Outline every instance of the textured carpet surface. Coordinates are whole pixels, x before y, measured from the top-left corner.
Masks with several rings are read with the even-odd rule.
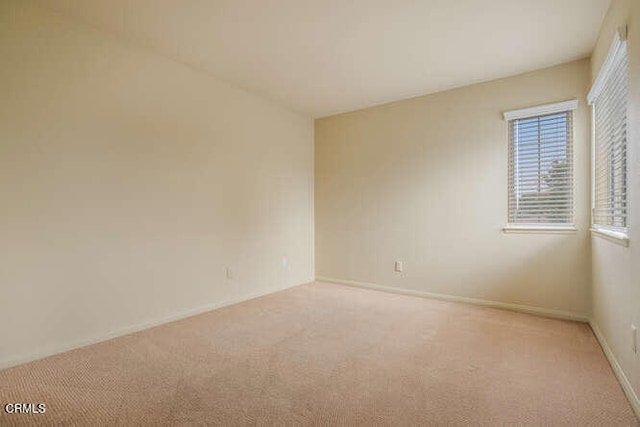
[[[548,319],[519,313],[320,283],[313,283],[9,369],[0,371],[0,402],[46,403],[45,414],[17,415],[0,412],[1,424],[55,424],[276,425],[312,424],[317,425],[639,425],[588,325],[580,323]]]

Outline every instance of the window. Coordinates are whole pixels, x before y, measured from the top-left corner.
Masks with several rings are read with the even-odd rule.
[[[508,123],[509,148],[508,223],[505,232],[510,229],[573,230],[574,203],[573,198],[573,167],[573,112],[578,106],[577,100],[503,113]]]
[[[626,243],[628,214],[627,183],[628,168],[627,163],[627,86],[628,82],[627,69],[628,61],[626,45],[626,28],[622,28],[617,34],[607,57],[588,95],[588,101],[592,108],[592,151],[593,157],[592,184],[592,230],[610,237],[617,238]]]

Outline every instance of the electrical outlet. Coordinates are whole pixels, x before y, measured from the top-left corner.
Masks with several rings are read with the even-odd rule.
[[[637,353],[637,331],[636,326],[632,324],[631,326],[632,338],[632,351],[635,353]]]
[[[395,261],[394,270],[396,272],[402,272],[403,270],[403,262],[401,261]]]
[[[226,270],[226,279],[229,280],[233,279],[233,272],[231,268],[229,267],[227,267]]]
[[[286,269],[288,265],[288,260],[286,256],[284,257],[282,257],[281,261],[282,269]]]

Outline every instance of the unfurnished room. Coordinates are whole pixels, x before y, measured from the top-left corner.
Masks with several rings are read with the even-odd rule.
[[[0,425],[441,426],[639,426],[640,399],[640,0],[0,0]]]

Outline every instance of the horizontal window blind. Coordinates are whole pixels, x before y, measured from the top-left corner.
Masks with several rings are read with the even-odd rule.
[[[597,97],[592,101],[594,134],[595,139],[594,143],[593,202],[592,220],[595,225],[622,231],[626,230],[628,201],[627,196],[627,89],[628,82],[627,73],[628,60],[625,45],[622,45],[613,57],[611,65]]]
[[[509,205],[508,220],[510,224],[553,224],[564,225],[573,223],[573,111],[564,111],[551,114],[508,120],[509,134]]]

